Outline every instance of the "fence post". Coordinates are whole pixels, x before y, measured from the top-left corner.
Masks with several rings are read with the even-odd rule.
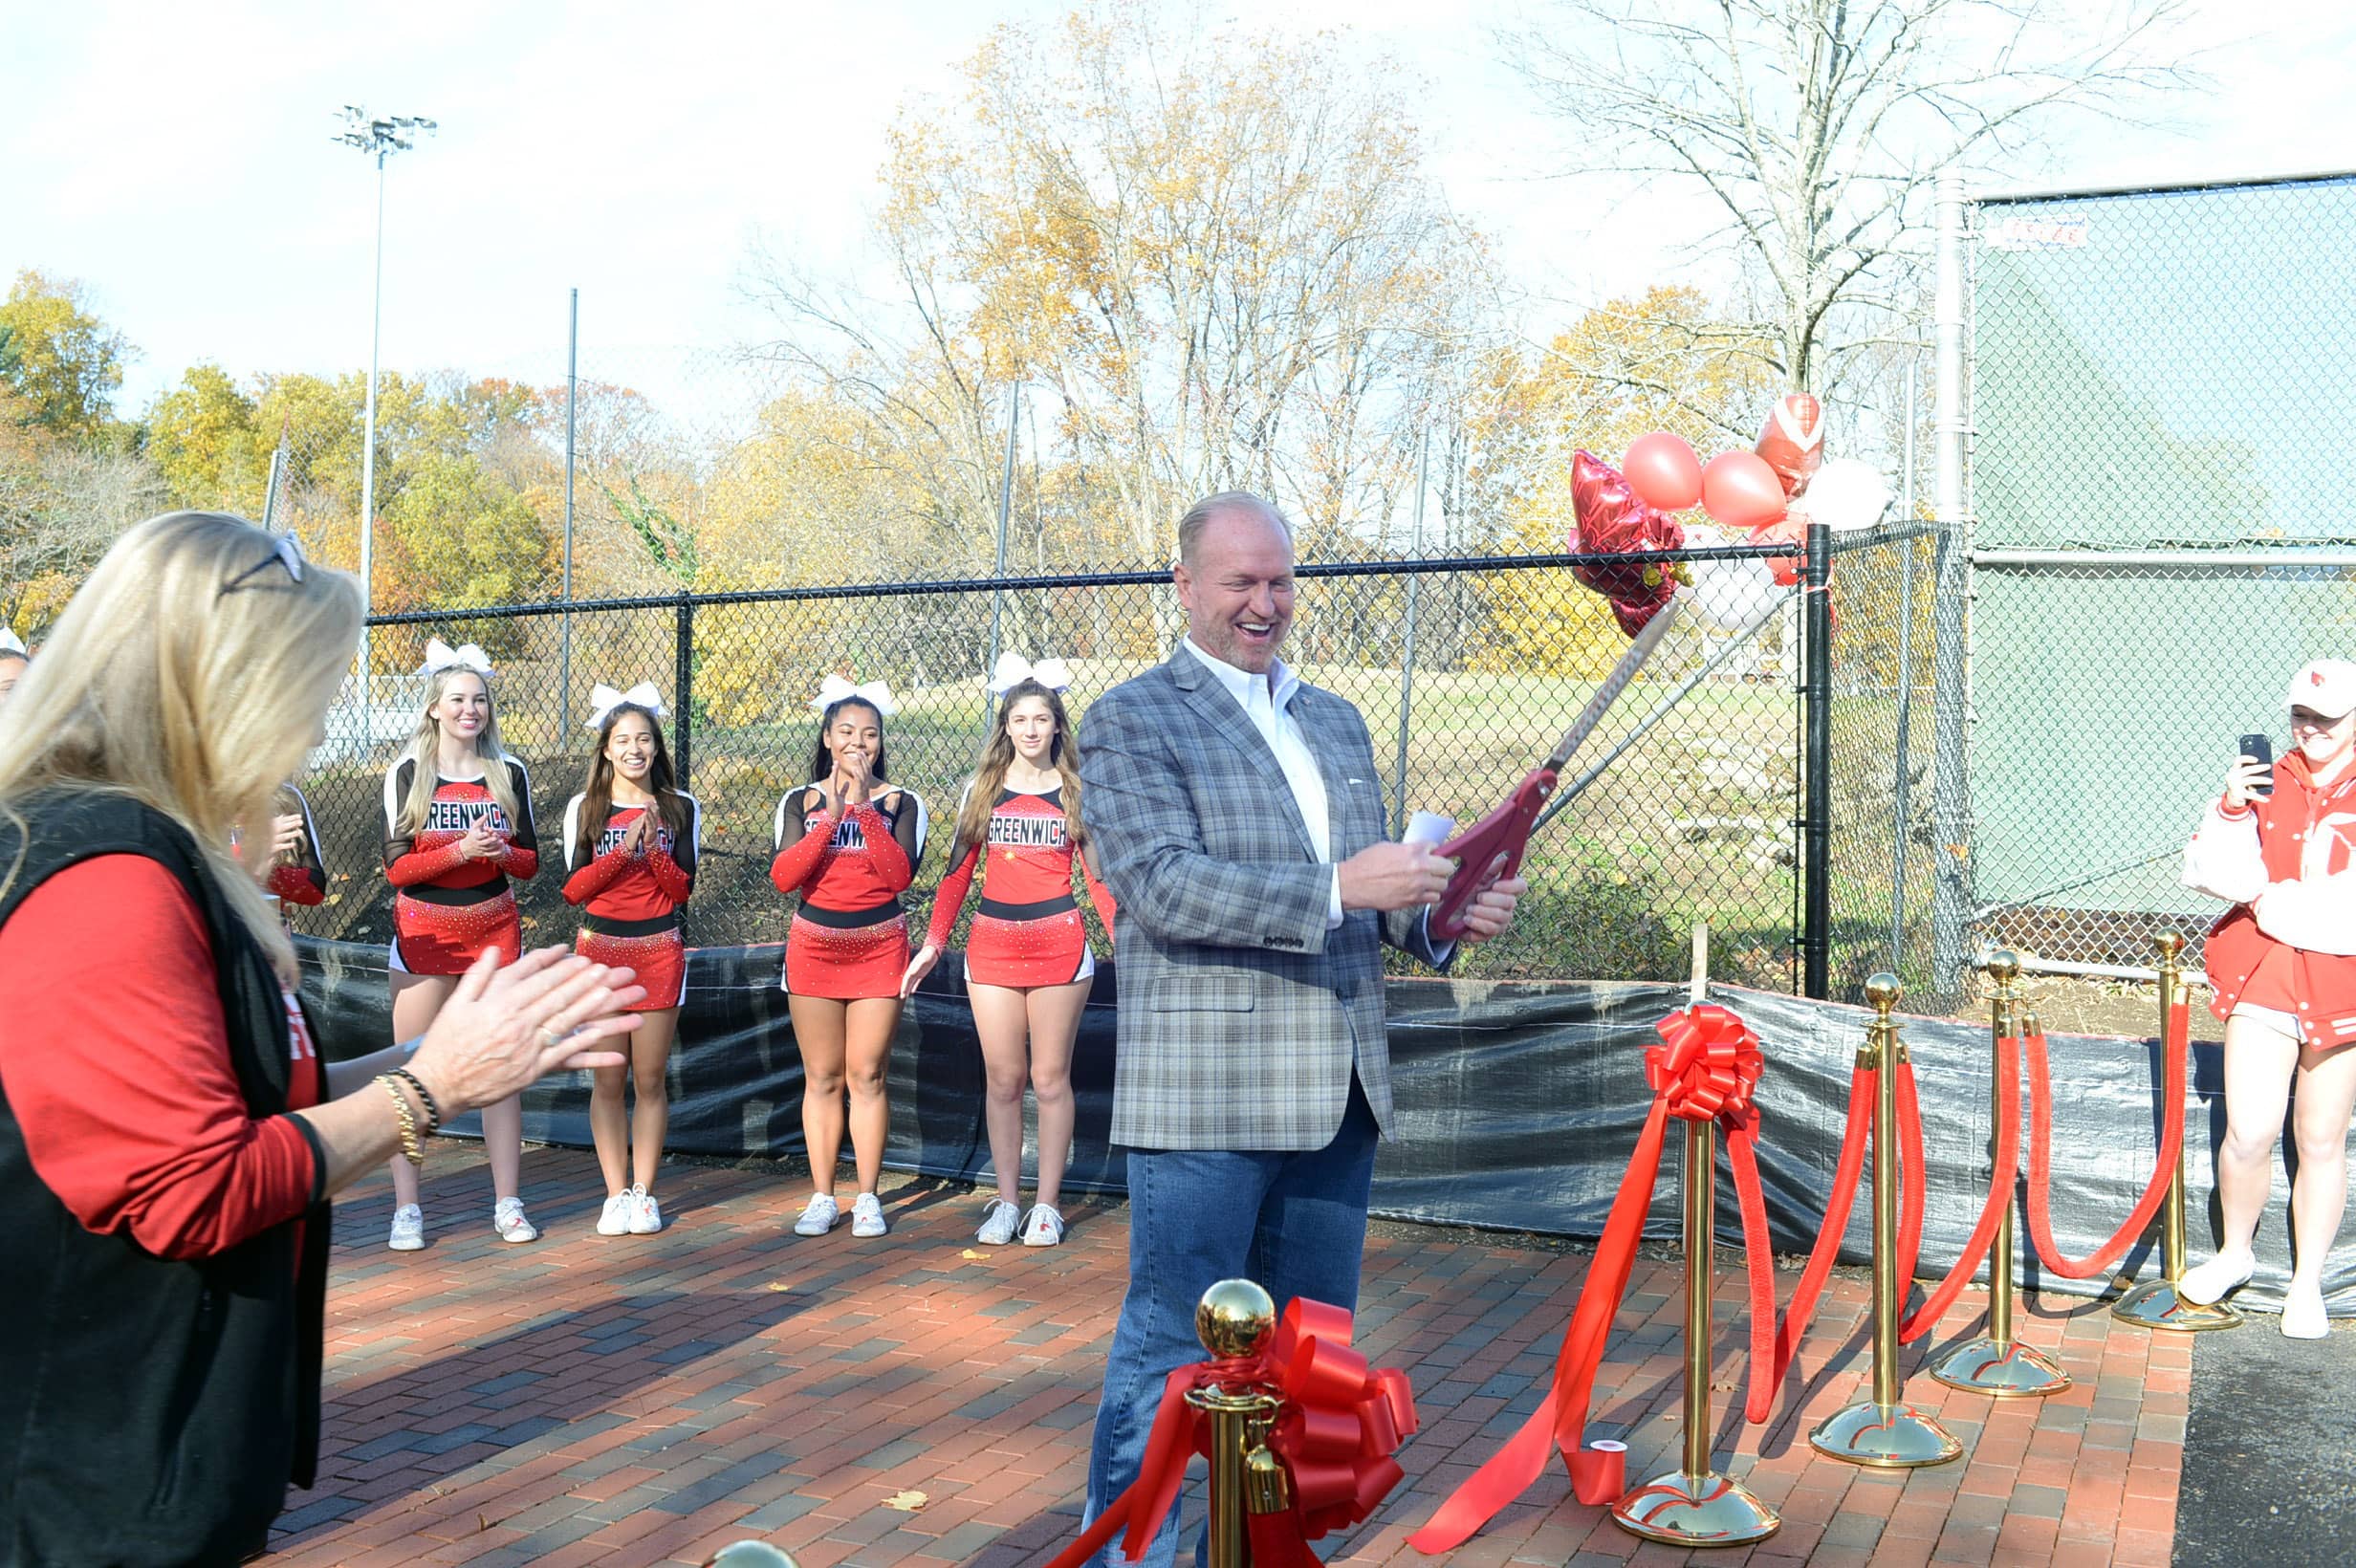
[[[1822,523],[1811,522],[1806,526],[1801,592],[1804,822],[1802,839],[1803,909],[1801,938],[1802,995],[1816,999],[1827,998],[1830,939],[1830,892],[1829,870],[1831,817],[1830,742],[1831,672],[1830,530]]]
[[[568,744],[571,731],[571,680],[573,573],[575,503],[578,330],[578,287],[569,294],[561,581],[562,597],[567,606],[561,621],[559,688],[559,745]]]
[[[1407,790],[1408,744],[1411,720],[1411,697],[1418,636],[1419,573],[1409,573],[1406,587],[1403,664],[1397,730],[1392,830],[1394,838],[1403,837],[1408,814]],[[1418,486],[1413,513],[1412,555],[1420,561],[1424,551],[1424,522],[1428,481],[1429,429],[1427,425],[1419,445]]]
[[[675,770],[679,787],[687,789],[690,773],[693,717],[693,664],[694,602],[688,595],[683,594],[677,599],[675,614],[674,735]]]
[[[1940,996],[1955,996],[1963,987],[1970,921],[1972,837],[1968,766],[1969,607],[1972,531],[1967,493],[1966,332],[1967,300],[1964,259],[1967,215],[1961,170],[1942,170],[1937,187],[1934,395],[1936,548],[1934,593],[1934,685],[1932,981]]]
[[[1909,769],[1911,702],[1913,694],[1911,639],[1914,606],[1915,543],[1910,537],[1900,545],[1901,589],[1893,799],[1891,935],[1888,969],[1902,977],[1907,973],[1905,934],[1907,896],[1906,880],[1911,805]],[[1905,428],[1903,446],[1902,511],[1909,529],[1916,523],[1915,431],[1919,387],[1919,353],[1909,353],[1904,381]]]

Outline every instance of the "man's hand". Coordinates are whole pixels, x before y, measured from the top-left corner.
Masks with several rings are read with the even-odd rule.
[[[1529,889],[1526,880],[1516,876],[1500,880],[1474,897],[1463,911],[1464,930],[1461,940],[1472,944],[1499,936],[1510,924],[1519,897]]]
[[[1372,910],[1385,913],[1433,904],[1444,892],[1455,866],[1427,845],[1385,842],[1371,845],[1340,863],[1338,870],[1342,907],[1346,910]]]

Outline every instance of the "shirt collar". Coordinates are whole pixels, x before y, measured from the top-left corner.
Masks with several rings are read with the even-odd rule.
[[[1189,636],[1182,641],[1182,645],[1211,672],[1235,700],[1249,708],[1253,687],[1256,685],[1269,693],[1272,709],[1282,712],[1303,683],[1280,659],[1274,662],[1265,678],[1218,659],[1206,651]]]

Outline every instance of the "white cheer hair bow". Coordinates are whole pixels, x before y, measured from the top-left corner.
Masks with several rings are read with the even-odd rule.
[[[429,638],[421,673],[431,676],[452,668],[464,668],[488,678],[493,673],[493,666],[479,645],[472,643],[464,644],[454,649],[437,638]]]
[[[594,684],[590,697],[591,709],[587,727],[593,730],[600,728],[614,709],[625,705],[641,708],[659,719],[665,711],[657,689],[651,682],[642,682],[624,692],[603,683]]]
[[[1063,661],[1051,657],[1033,664],[1018,654],[1007,650],[999,655],[988,684],[988,689],[993,695],[1002,695],[1026,680],[1033,681],[1058,694],[1071,685],[1071,676]]]
[[[814,710],[822,711],[842,700],[855,698],[872,707],[882,716],[891,716],[897,709],[888,684],[881,681],[856,686],[840,674],[830,674],[824,678],[818,694],[810,706]]]
[[[11,654],[30,656],[26,645],[11,626],[0,625],[0,655]]]

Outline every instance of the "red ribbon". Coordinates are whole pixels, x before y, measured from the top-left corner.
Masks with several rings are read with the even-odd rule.
[[[1662,1044],[1647,1048],[1645,1076],[1655,1096],[1563,1339],[1548,1395],[1516,1433],[1444,1503],[1408,1543],[1428,1555],[1451,1551],[1524,1492],[1545,1469],[1550,1450],[1560,1452],[1568,1469],[1581,1450],[1595,1381],[1612,1323],[1626,1286],[1655,1186],[1668,1120],[1715,1121],[1725,1129],[1742,1212],[1753,1301],[1753,1346],[1750,1403],[1759,1420],[1773,1392],[1760,1374],[1774,1360],[1773,1289],[1755,1149],[1757,1115],[1753,1097],[1764,1063],[1756,1037],[1731,1009],[1699,1003],[1659,1021]]]
[[[1393,1456],[1418,1425],[1408,1376],[1397,1368],[1370,1368],[1364,1356],[1351,1348],[1353,1315],[1339,1307],[1297,1297],[1289,1303],[1268,1345],[1256,1357],[1192,1363],[1169,1373],[1151,1426],[1139,1476],[1049,1568],[1080,1568],[1125,1527],[1123,1557],[1140,1560],[1174,1504],[1191,1455],[1208,1451],[1210,1422],[1185,1396],[1214,1385],[1230,1394],[1255,1391],[1276,1395],[1283,1404],[1267,1444],[1289,1474],[1290,1508],[1248,1519],[1255,1563],[1272,1568],[1309,1568],[1320,1561],[1306,1542],[1368,1518],[1404,1473]]]

